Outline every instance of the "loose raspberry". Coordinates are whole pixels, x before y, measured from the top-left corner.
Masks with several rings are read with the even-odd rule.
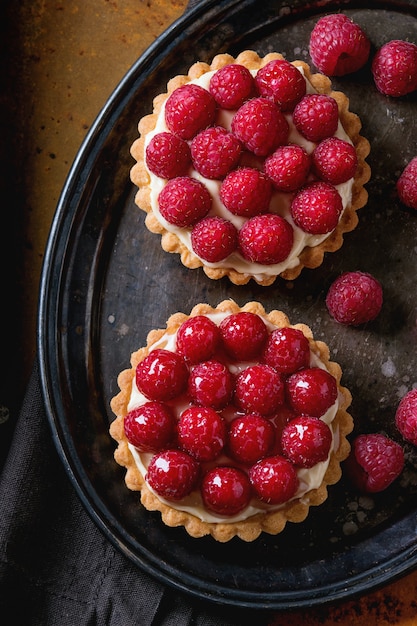
[[[237,109],[248,99],[255,94],[255,83],[252,75],[246,67],[239,64],[230,64],[216,71],[210,79],[209,90],[220,107],[227,110]]]
[[[196,255],[202,259],[210,263],[216,263],[225,259],[237,249],[238,245],[238,232],[235,226],[229,220],[216,216],[209,216],[197,222],[191,232],[191,242],[192,248]]]
[[[208,407],[190,407],[181,414],[178,424],[178,443],[180,447],[198,461],[211,461],[218,457],[224,448],[226,437],[226,426],[223,417],[213,409]]]
[[[167,447],[174,437],[176,426],[176,419],[169,406],[161,402],[152,401],[144,404],[127,413],[124,420],[124,431],[129,442],[141,451],[148,452],[157,452]]]
[[[342,199],[336,188],[332,185],[323,181],[320,181],[307,184],[297,192],[291,203],[291,215],[296,225],[305,232],[315,235],[329,233],[336,228],[343,208]]]
[[[354,440],[350,454],[346,462],[346,471],[354,484],[360,491],[372,493],[383,491],[401,474],[404,466],[404,453],[402,447],[388,437],[382,434],[374,433],[376,434],[366,434],[360,435]]]
[[[225,349],[232,358],[237,361],[248,361],[257,359],[261,354],[268,337],[268,331],[266,325],[259,315],[249,312],[242,311],[229,315],[221,322],[219,328]]]
[[[335,378],[327,371],[318,367],[312,367],[303,369],[296,372],[289,377],[286,382],[286,390],[290,405],[294,411],[300,415],[308,415],[312,417],[320,417],[325,414],[330,407],[336,402],[338,394],[337,384]]]
[[[212,204],[212,199],[209,192],[203,183],[191,177],[178,177],[169,181],[162,190],[159,195],[158,199],[160,214],[171,224],[181,227],[186,227],[191,226],[208,214]]]
[[[324,140],[314,149],[312,157],[313,166],[313,170],[317,177],[333,185],[337,185],[347,181],[354,176],[357,168],[358,161],[356,151],[352,144],[336,137],[331,137]]]
[[[259,156],[265,156],[271,153],[280,145],[287,143],[289,132],[289,125],[284,115],[273,102],[265,98],[255,98],[243,104],[237,111],[232,120],[232,130],[236,136],[244,145],[248,150]]]
[[[265,214],[250,218],[239,231],[239,244],[242,255],[249,261],[266,265],[270,265],[282,262],[289,256],[294,242],[294,235],[292,227],[284,218],[275,214]]]
[[[414,157],[404,169],[397,182],[396,187],[400,201],[408,207],[417,210],[417,157]]]
[[[191,143],[191,156],[195,169],[203,176],[210,179],[223,179],[229,171],[236,167],[242,151],[242,146],[238,139],[224,128],[219,126],[215,126],[204,130],[194,137]]]
[[[299,485],[299,481],[294,467],[288,460],[283,457],[277,455],[270,457],[264,458],[251,467],[249,474],[251,483],[258,497],[269,504],[281,504],[289,500],[294,497]]]
[[[275,438],[275,430],[272,422],[268,419],[259,415],[251,413],[234,419],[230,424],[229,431],[228,444],[229,450],[234,459],[242,463],[251,465],[270,453],[273,447]]]
[[[189,362],[193,364],[210,359],[214,354],[221,340],[220,332],[218,327],[211,319],[204,315],[198,315],[188,318],[178,329],[176,339],[176,346],[177,352],[185,358]]]
[[[310,170],[311,160],[305,149],[298,145],[295,144],[278,147],[276,151],[265,160],[265,171],[267,175],[272,181],[274,186],[278,191],[287,192],[293,192],[305,184]]]
[[[393,40],[384,44],[376,53],[373,59],[372,66],[372,72],[376,87],[382,94],[394,97],[401,97],[416,90],[417,88],[417,45],[412,43],[400,40]]]
[[[178,450],[168,450],[154,455],[149,464],[146,476],[146,480],[152,489],[162,497],[171,500],[179,500],[189,495],[196,485],[199,477],[200,468],[196,460],[186,453]]]
[[[333,136],[337,130],[339,119],[339,115],[338,106],[336,100],[330,96],[325,94],[307,94],[296,106],[293,112],[293,121],[296,128],[300,134],[310,141],[317,143],[328,137]]]
[[[186,388],[188,379],[188,369],[182,356],[164,349],[154,349],[137,365],[135,375],[136,384],[139,391],[147,398],[151,400],[165,401],[176,397],[182,393]]]
[[[156,175],[162,178],[171,179],[180,176],[185,176],[191,164],[191,158],[190,149],[187,142],[169,132],[162,132],[153,136],[146,148],[146,164],[149,170]]]
[[[248,476],[241,470],[235,467],[221,466],[208,471],[203,478],[201,488],[201,492],[204,503],[207,509],[219,515],[234,516],[248,506],[251,496],[251,486]]]
[[[396,411],[395,420],[396,426],[403,437],[417,447],[417,389],[413,389],[406,394],[401,400]]]
[[[212,124],[214,120],[216,112],[216,103],[212,95],[205,89],[199,85],[191,84],[186,84],[179,87],[172,92],[168,98],[165,105],[165,119],[168,129],[173,133],[181,138],[186,140],[191,139],[199,132]]]
[[[345,325],[358,326],[376,318],[380,312],[383,302],[383,292],[380,283],[371,274],[362,272],[357,271],[353,272],[347,272],[338,277],[333,283],[328,291],[326,298],[326,305],[331,316],[338,322]]]
[[[311,58],[314,64],[320,71],[329,76],[340,76],[357,71],[364,66],[368,59],[370,51],[370,42],[366,35],[361,28],[344,14],[334,14],[321,17],[311,32],[309,48]]]
[[[268,416],[273,414],[284,401],[284,383],[282,377],[272,368],[266,365],[259,364],[248,367],[241,372],[236,379],[235,392],[235,402],[238,407],[245,412],[258,413],[263,416]]]
[[[198,405],[211,407],[215,409],[219,409],[223,408],[230,402],[233,391],[233,379],[232,375],[226,366],[218,361],[214,360],[209,360],[197,364],[193,367],[189,376],[188,387],[188,391],[193,402]]]
[[[284,454],[294,465],[305,468],[309,468],[327,459],[329,454],[332,442],[332,434],[328,425],[317,417],[301,416],[290,421],[285,427],[282,434],[281,443]]]
[[[268,338],[263,355],[263,361],[268,365],[285,374],[291,374],[298,370],[309,366],[310,360],[310,348],[308,340],[301,330],[289,327],[272,330]]]
[[[306,82],[300,71],[291,63],[283,59],[277,59],[269,62],[263,67],[259,69],[255,78],[256,85],[261,96],[268,98],[278,105],[282,111],[292,111],[297,103],[306,94]]]
[[[254,168],[250,167],[241,167],[229,173],[224,180],[220,189],[220,197],[223,203],[228,210],[235,215],[248,218],[257,215],[268,212],[272,193],[272,186],[271,182],[265,174]]]

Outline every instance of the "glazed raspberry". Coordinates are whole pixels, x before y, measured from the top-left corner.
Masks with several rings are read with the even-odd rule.
[[[309,468],[327,459],[329,454],[332,442],[332,434],[328,425],[317,417],[301,416],[290,421],[285,427],[282,434],[281,443],[284,454],[294,465],[305,468]]]
[[[354,176],[357,168],[358,161],[356,151],[352,144],[336,137],[331,137],[324,140],[314,149],[312,157],[313,167],[313,171],[317,177],[333,185],[337,185],[347,181]]]
[[[335,379],[330,373],[323,369],[316,367],[302,369],[296,372],[289,377],[286,382],[286,390],[289,403],[293,410],[300,415],[308,415],[312,417],[320,417],[325,414],[330,407],[336,402],[338,394],[337,384]]]
[[[285,374],[291,374],[298,370],[309,366],[310,360],[310,349],[309,342],[301,330],[289,327],[272,330],[268,338],[263,355],[263,361],[268,365]]]
[[[251,465],[270,453],[273,447],[275,438],[275,430],[271,420],[256,414],[249,414],[235,418],[230,424],[229,428],[228,447],[233,458],[239,462]]]
[[[156,175],[162,178],[171,179],[180,176],[186,175],[191,164],[191,158],[190,149],[187,142],[169,132],[163,132],[155,135],[150,141],[146,148],[146,164],[149,170]]]
[[[238,408],[246,412],[258,413],[263,416],[268,416],[273,414],[284,401],[284,383],[282,377],[272,368],[262,363],[246,367],[237,377],[235,387],[235,402]]]
[[[216,263],[225,259],[237,249],[238,245],[238,232],[235,226],[229,220],[216,216],[209,216],[199,221],[193,228],[191,234],[191,242],[192,248],[196,255],[207,262]]]
[[[235,467],[221,466],[208,471],[203,478],[201,488],[201,492],[204,504],[206,508],[219,515],[233,516],[237,514],[248,506],[251,496],[251,486],[247,475],[241,470]]]
[[[176,426],[176,420],[168,405],[161,402],[152,401],[144,404],[134,409],[127,414],[124,421],[124,428],[126,436],[130,443],[141,451],[148,452],[155,452],[167,447],[174,437]]]
[[[305,232],[315,235],[330,233],[337,225],[343,206],[341,197],[336,188],[332,185],[323,181],[309,183],[299,190],[293,199],[291,205],[291,215],[296,225]]]
[[[219,126],[215,126],[202,131],[191,141],[191,155],[194,167],[203,176],[210,179],[223,179],[229,171],[236,167],[242,151],[242,146],[238,139],[224,128]]]
[[[254,98],[243,104],[237,111],[232,120],[232,130],[236,136],[244,145],[248,150],[258,156],[265,156],[271,153],[280,145],[287,143],[289,132],[289,125],[284,115],[273,102],[265,98]]]
[[[396,185],[397,192],[401,202],[410,208],[417,209],[417,157],[414,157],[405,168],[399,178]]]
[[[182,393],[186,388],[188,379],[188,369],[182,356],[164,349],[154,349],[137,365],[135,375],[136,384],[139,391],[146,397],[151,400],[165,401],[176,397]]]
[[[225,365],[215,360],[210,360],[196,364],[192,369],[189,376],[188,387],[188,391],[193,402],[198,405],[211,407],[215,409],[220,409],[225,407],[229,402],[232,396],[233,390],[233,377]]]
[[[209,89],[215,100],[220,107],[228,110],[233,109],[237,109],[248,99],[255,93],[255,84],[251,73],[246,67],[239,64],[230,64],[216,71],[210,80]]]
[[[183,498],[190,494],[197,484],[200,469],[198,462],[188,454],[179,450],[167,450],[154,455],[149,464],[146,476],[146,480],[154,491],[162,497],[171,500],[178,500]]]
[[[176,135],[185,140],[192,139],[196,134],[209,126],[213,123],[216,112],[216,103],[212,95],[201,86],[193,84],[185,84],[174,90],[168,98],[165,105],[165,118],[166,124],[169,130]]]
[[[266,265],[270,265],[282,262],[289,256],[293,245],[294,235],[292,227],[285,219],[278,215],[274,214],[265,214],[250,218],[239,231],[239,242],[240,250],[244,258],[252,262]]]
[[[178,442],[180,447],[198,461],[211,461],[218,457],[222,451],[225,444],[226,434],[226,426],[223,417],[213,409],[208,407],[190,407],[181,414],[178,424]]]
[[[393,40],[384,44],[376,53],[373,59],[372,66],[372,72],[376,87],[382,94],[394,97],[400,97],[417,90],[417,46],[412,43],[400,40]]]
[[[396,411],[395,420],[396,426],[403,437],[417,447],[417,389],[413,389],[406,394],[401,400]]]
[[[272,193],[272,186],[271,182],[265,174],[254,168],[250,167],[241,167],[229,173],[224,180],[220,189],[220,197],[223,203],[228,210],[235,215],[249,218],[264,213],[268,212]]]
[[[358,326],[367,322],[371,321],[377,317],[382,307],[383,301],[383,292],[380,283],[373,276],[368,273],[356,271],[354,272],[347,272],[338,277],[332,284],[329,289],[326,298],[326,305],[331,316],[339,323],[354,326]]]
[[[296,106],[293,112],[293,121],[296,128],[300,134],[310,141],[317,143],[328,137],[334,135],[337,129],[339,120],[339,115],[338,106],[336,100],[330,96],[325,94],[307,94]]]
[[[270,457],[266,457],[251,467],[249,473],[249,477],[253,488],[257,495],[261,500],[270,504],[281,504],[289,500],[294,497],[299,485],[299,481],[294,467],[288,460],[283,457],[277,455]]]
[[[278,105],[282,111],[292,111],[297,103],[306,94],[306,82],[300,71],[291,63],[283,59],[277,59],[269,62],[259,70],[255,78],[256,85],[261,96],[268,98]]]
[[[158,198],[159,208],[161,215],[170,223],[176,226],[183,227],[191,226],[207,215],[211,207],[212,201],[210,194],[204,184],[194,178],[188,177],[177,177],[169,181],[161,191]]]
[[[298,145],[295,144],[278,147],[276,151],[265,160],[265,171],[267,175],[272,181],[274,186],[278,191],[287,192],[293,192],[306,183],[310,169],[311,161],[310,157],[304,149]]]
[[[242,311],[229,315],[221,322],[219,328],[225,349],[230,356],[236,361],[247,361],[257,359],[261,354],[268,337],[268,331],[266,325],[259,315],[249,312]]]
[[[374,433],[376,434],[366,434],[360,435],[354,440],[350,454],[345,464],[347,473],[357,488],[362,491],[371,493],[383,491],[399,476],[403,469],[404,465],[404,452],[400,445],[392,440],[388,437],[382,434]]]
[[[217,325],[211,319],[204,315],[199,315],[188,318],[178,329],[176,339],[176,350],[181,355],[190,363],[196,363],[210,359],[214,354],[221,340],[220,332]]]
[[[315,66],[323,73],[329,76],[340,76],[357,71],[364,66],[368,59],[370,51],[370,42],[361,28],[344,14],[333,14],[321,17],[311,32],[309,48],[311,58]]]

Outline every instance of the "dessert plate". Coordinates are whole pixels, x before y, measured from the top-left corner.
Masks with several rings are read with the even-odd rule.
[[[91,129],[75,161],[61,195],[48,242],[41,284],[38,329],[42,385],[54,441],[82,502],[105,535],[140,568],[169,585],[201,598],[235,606],[277,610],[313,606],[367,592],[417,567],[417,449],[405,444],[406,466],[402,477],[384,493],[365,497],[357,493],[345,478],[329,490],[328,501],[311,511],[305,523],[289,525],[279,536],[264,535],[249,545],[236,539],[220,545],[211,538],[191,539],[182,528],[166,528],[158,515],[144,510],[137,495],[124,487],[124,471],[112,460],[115,444],[107,432],[113,416],[108,403],[117,392],[117,373],[128,366],[130,353],[145,343],[148,330],[163,326],[173,311],[188,312],[198,301],[216,305],[227,297],[242,303],[258,299],[267,310],[283,309],[293,323],[306,322],[316,337],[325,339],[344,372],[342,381],[353,393],[352,414],[355,420],[355,433],[381,431],[402,442],[394,425],[394,412],[401,396],[417,382],[416,313],[417,215],[398,204],[394,184],[402,168],[415,154],[416,118],[416,94],[397,101],[380,95],[373,86],[369,68],[332,82],[349,96],[351,110],[359,114],[373,151],[368,159],[372,169],[368,205],[359,212],[359,226],[345,237],[344,247],[327,257],[316,271],[305,270],[293,285],[278,281],[268,288],[253,284],[237,287],[225,280],[211,282],[202,271],[185,269],[177,256],[163,252],[158,237],[143,227],[144,214],[134,206],[135,190],[129,180],[130,146],[137,135],[137,120],[152,109],[152,101],[172,75],[184,73],[195,60],[210,60],[215,54],[252,48],[262,55],[274,50],[309,62],[308,43],[312,27],[322,13],[342,10],[365,28],[375,48],[395,37],[417,42],[417,1],[352,3],[348,2],[257,0],[212,0],[197,6],[171,26],[141,57],[119,85]],[[341,327],[330,319],[324,301],[329,284],[344,270],[370,271],[384,284],[385,305],[379,319],[361,330]]]

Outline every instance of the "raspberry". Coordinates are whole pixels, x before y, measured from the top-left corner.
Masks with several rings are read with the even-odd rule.
[[[393,40],[384,44],[376,53],[373,59],[372,66],[372,72],[376,87],[382,94],[394,97],[400,97],[417,90],[417,46],[412,43],[400,40]]]
[[[237,109],[248,99],[255,93],[255,84],[251,73],[246,67],[239,64],[231,64],[219,69],[210,79],[209,90],[220,107],[228,110],[233,109]]]
[[[417,389],[413,389],[406,394],[401,400],[397,408],[395,416],[395,422],[398,429],[402,436],[408,441],[417,446]]]
[[[170,223],[176,226],[183,227],[191,226],[208,213],[211,207],[212,199],[209,192],[203,183],[191,177],[177,177],[169,181],[161,191],[158,198],[159,208],[161,215]]]
[[[285,374],[290,374],[302,368],[308,367],[310,360],[310,349],[309,342],[301,330],[289,327],[285,328],[276,329],[272,331],[268,338],[263,355],[263,361],[268,365]]]
[[[275,430],[271,421],[259,415],[251,413],[234,419],[230,424],[229,430],[228,445],[231,455],[239,462],[251,465],[270,453],[274,444],[275,434]]]
[[[201,486],[201,494],[206,508],[215,513],[221,515],[231,516],[237,514],[248,506],[251,496],[251,486],[247,475],[241,470],[235,467],[222,466],[212,469],[207,472],[203,478]]]
[[[340,76],[357,71],[364,66],[368,59],[370,51],[370,42],[361,28],[344,14],[333,14],[321,17],[311,32],[309,48],[311,58],[315,66],[323,73],[329,76]]]
[[[134,409],[127,414],[124,421],[124,428],[126,436],[129,442],[141,451],[150,452],[160,451],[168,445],[174,437],[176,426],[176,420],[168,405],[161,402],[152,401],[144,404],[139,407]]]
[[[248,101],[239,108],[232,120],[232,131],[248,150],[258,156],[265,156],[271,153],[280,145],[287,143],[289,132],[289,125],[284,115],[273,102],[265,98],[260,97]]]
[[[196,363],[210,359],[214,354],[220,342],[221,338],[219,328],[211,319],[204,315],[199,315],[188,318],[178,329],[176,339],[176,348],[178,353],[191,363]]]
[[[197,363],[193,368],[189,376],[188,387],[188,391],[194,403],[201,406],[208,406],[217,409],[223,408],[230,402],[233,391],[233,380],[232,375],[225,365],[215,360],[211,360]]]
[[[371,274],[358,271],[353,272],[347,272],[338,277],[332,284],[329,289],[326,298],[326,305],[331,316],[338,322],[345,325],[358,326],[376,318],[380,311],[383,303],[383,292],[380,284]]]
[[[191,158],[190,149],[187,142],[169,132],[162,132],[153,136],[146,148],[146,164],[149,170],[156,175],[162,178],[171,179],[180,176],[186,175],[191,164]]]
[[[180,447],[186,452],[198,461],[211,461],[218,457],[222,451],[225,444],[226,432],[226,428],[224,420],[220,414],[210,407],[190,407],[181,414],[178,424],[178,442]]]
[[[272,368],[266,365],[258,364],[246,367],[237,377],[235,387],[235,402],[238,407],[245,412],[249,412],[258,413],[263,416],[268,416],[273,414],[284,401],[284,383],[282,377]]]
[[[283,457],[277,455],[270,457],[266,457],[251,467],[249,473],[249,477],[253,488],[259,498],[269,504],[281,504],[293,498],[299,486],[299,481],[294,467],[288,460]]]
[[[283,218],[275,214],[265,214],[250,218],[239,231],[239,244],[241,252],[244,258],[252,262],[268,265],[279,263],[285,260],[289,255],[293,246],[294,236],[293,230],[290,224]]]
[[[343,208],[341,197],[336,188],[328,183],[321,181],[309,183],[299,190],[293,199],[291,205],[291,215],[296,225],[305,232],[316,235],[329,233],[337,226],[340,215]]]
[[[330,407],[336,402],[338,394],[337,384],[335,379],[330,373],[323,369],[316,367],[302,369],[289,376],[286,382],[286,390],[290,405],[294,411],[300,415],[308,415],[312,417],[320,417],[325,414]]]
[[[284,454],[289,460],[297,466],[305,468],[309,468],[327,459],[329,454],[332,442],[332,434],[328,425],[317,417],[301,416],[292,420],[285,426],[282,434],[281,443]]]
[[[172,92],[168,98],[165,105],[165,119],[168,129],[173,133],[183,139],[187,140],[193,138],[197,133],[211,125],[214,121],[216,110],[216,103],[212,95],[201,86],[193,84],[186,84],[179,87]]]
[[[209,216],[197,222],[191,232],[191,242],[192,248],[196,255],[202,259],[210,263],[216,263],[225,259],[237,249],[238,245],[238,232],[235,226],[229,220],[216,216]]]
[[[254,168],[250,167],[241,167],[229,173],[224,180],[220,189],[220,197],[223,203],[228,210],[235,215],[248,218],[257,215],[268,212],[272,193],[272,186],[271,182],[265,174]]]
[[[404,453],[402,447],[388,437],[382,434],[360,434],[354,441],[352,447],[351,452],[346,462],[346,471],[352,481],[360,491],[372,493],[383,491],[399,476],[403,469],[404,465]]]
[[[199,464],[189,455],[183,451],[175,450],[167,450],[153,456],[149,464],[146,476],[146,480],[154,491],[164,498],[171,500],[178,500],[190,494],[195,487],[199,477]]]
[[[313,170],[317,177],[333,185],[337,185],[347,181],[355,175],[358,162],[356,151],[352,144],[336,137],[329,137],[317,145],[312,154]]]
[[[267,175],[272,181],[274,186],[278,191],[287,192],[293,192],[306,183],[310,168],[311,161],[310,157],[302,147],[294,144],[278,147],[276,151],[265,160],[265,171]]]
[[[255,360],[261,354],[268,337],[268,330],[263,320],[257,315],[250,312],[241,311],[230,315],[221,322],[219,328],[222,338],[224,347],[230,356],[237,361],[244,361]]]
[[[334,135],[338,127],[339,117],[338,105],[335,99],[325,94],[307,94],[296,106],[293,112],[293,121],[296,128],[300,134],[310,141],[317,143],[328,137]]]
[[[235,136],[224,128],[219,126],[215,126],[204,130],[195,136],[191,143],[191,156],[195,169],[203,176],[210,179],[223,179],[229,171],[236,167],[240,157],[242,149],[241,144]]]
[[[292,111],[297,103],[306,94],[306,82],[300,71],[292,64],[286,60],[282,59],[277,59],[269,62],[259,70],[255,78],[256,85],[261,96],[268,98],[278,105],[282,111]]]
[[[399,198],[401,202],[410,208],[417,209],[417,157],[414,157],[403,170],[397,182],[396,187]]]
[[[170,351],[162,349],[154,349],[137,365],[135,375],[136,384],[139,391],[147,398],[151,400],[166,401],[174,398],[181,394],[186,388],[188,377],[188,369],[183,358],[179,355]]]

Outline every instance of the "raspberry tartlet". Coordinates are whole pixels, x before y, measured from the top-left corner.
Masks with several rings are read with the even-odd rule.
[[[210,279],[229,278],[232,283],[242,285],[253,279],[261,285],[271,285],[279,275],[286,280],[294,280],[304,267],[315,268],[321,264],[325,253],[341,248],[344,234],[354,229],[358,223],[357,210],[366,204],[367,193],[364,187],[370,176],[370,169],[365,160],[369,152],[369,142],[360,135],[361,123],[357,115],[349,111],[349,101],[344,93],[333,91],[330,79],[322,74],[312,74],[304,61],[288,62],[280,53],[271,53],[263,57],[248,49],[234,58],[226,53],[215,56],[211,64],[196,62],[185,75],[178,75],[168,82],[167,91],[154,98],[153,112],[139,120],[139,136],[130,149],[136,163],[131,170],[131,180],[139,189],[135,197],[136,204],[147,213],[145,223],[150,231],[161,235],[161,244],[164,251],[180,254],[182,263],[189,268],[202,267]],[[312,197],[315,205],[305,216]]]
[[[167,527],[183,526],[191,537],[210,535],[221,543],[237,536],[246,541],[253,541],[262,533],[279,534],[288,522],[303,522],[311,507],[322,504],[327,498],[327,487],[340,479],[342,461],[348,457],[351,448],[346,436],[353,430],[353,421],[347,410],[351,401],[350,392],[341,385],[341,367],[329,359],[329,349],[323,342],[315,340],[309,327],[303,324],[292,325],[284,313],[277,310],[267,313],[259,302],[251,302],[240,308],[233,300],[225,300],[215,308],[205,304],[196,304],[189,316],[177,312],[169,318],[166,328],[150,331],[146,345],[131,355],[131,367],[118,374],[119,392],[111,401],[111,407],[116,416],[110,427],[110,434],[116,442],[115,461],[126,469],[125,482],[129,489],[141,492],[141,502],[146,509],[160,512]]]

